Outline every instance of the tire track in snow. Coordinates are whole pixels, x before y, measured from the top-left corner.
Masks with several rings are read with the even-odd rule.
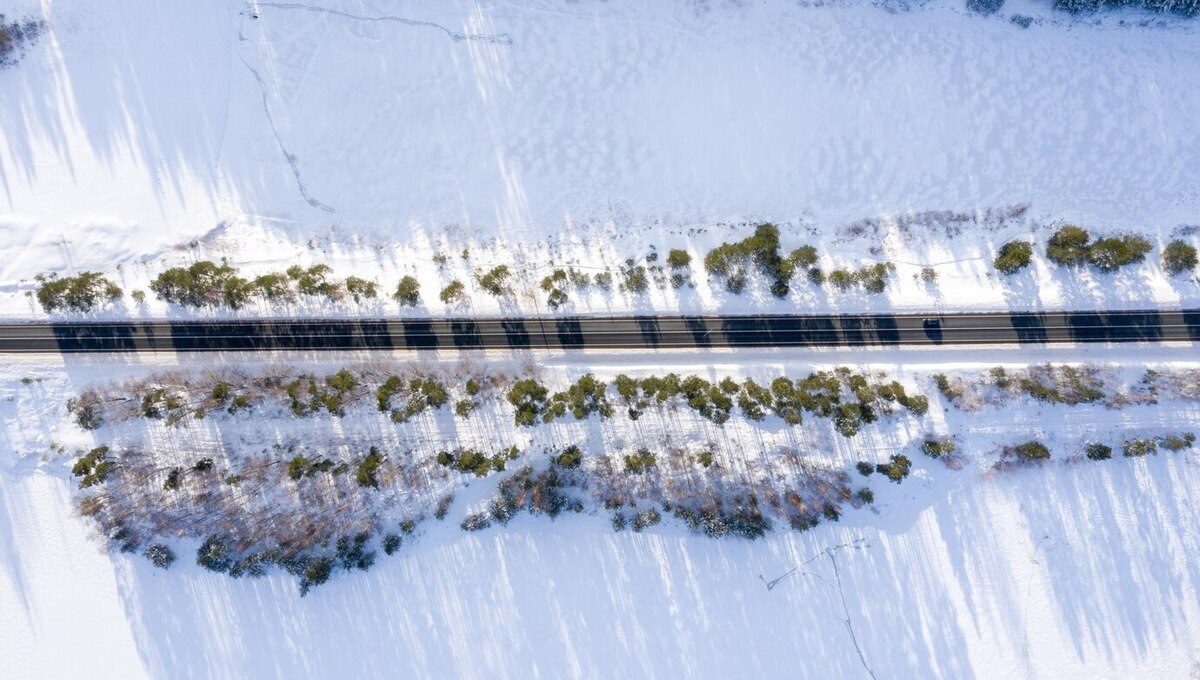
[[[302,179],[298,166],[297,157],[286,148],[276,126],[268,101],[266,85],[260,73],[239,55],[239,58],[258,83],[262,95],[264,111],[276,142],[292,172],[301,195],[308,204],[327,213],[334,213],[335,209],[331,206],[322,202],[310,195]]]
[[[256,2],[251,5],[257,8],[265,7],[288,10],[299,10],[370,22],[392,22],[417,27],[435,28],[444,32],[455,42],[474,41],[500,45],[511,46],[512,42],[511,36],[507,33],[491,35],[487,34],[458,33],[438,23],[388,15],[373,17],[365,16],[334,9],[298,3],[284,3]]]

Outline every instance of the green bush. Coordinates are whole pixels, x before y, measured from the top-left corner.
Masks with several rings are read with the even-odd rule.
[[[1162,265],[1165,271],[1172,276],[1191,271],[1195,269],[1198,262],[1197,249],[1181,240],[1172,240],[1164,249],[1162,255]]]
[[[298,265],[294,265],[286,270],[287,276],[296,282],[299,292],[304,295],[323,297],[332,300],[337,300],[341,298],[343,293],[342,283],[327,279],[332,270],[327,264],[315,264],[306,269]]]
[[[1088,248],[1088,263],[1101,270],[1108,272],[1114,271],[1123,266],[1144,261],[1146,255],[1152,248],[1151,244],[1143,237],[1136,235],[1127,235],[1118,237],[1108,237],[1099,239]]]
[[[414,306],[420,303],[420,286],[415,277],[406,274],[399,282],[392,298],[404,306]]]
[[[1168,435],[1164,438],[1163,443],[1163,447],[1175,453],[1186,448],[1191,448],[1195,441],[1195,435],[1192,433],[1187,433],[1180,435]]]
[[[739,242],[721,244],[707,253],[704,260],[705,269],[712,277],[725,282],[728,291],[738,294],[744,290],[751,265],[769,279],[771,294],[781,298],[786,296],[789,289],[788,285],[794,273],[794,265],[780,255],[779,227],[769,223],[764,223],[757,226],[753,235]]]
[[[510,271],[507,265],[497,265],[487,272],[483,274],[477,274],[476,278],[480,286],[487,292],[495,296],[501,296],[512,292],[506,283],[510,275]]]
[[[173,491],[176,490],[180,487],[182,476],[182,469],[178,467],[173,467],[168,472],[166,479],[163,484],[163,490]]]
[[[661,514],[655,508],[649,508],[636,513],[631,523],[632,527],[635,532],[640,532],[646,528],[659,524],[661,520]]]
[[[383,457],[375,446],[371,446],[368,454],[360,464],[356,472],[356,481],[359,487],[377,487],[378,485],[376,474],[383,461]]]
[[[1126,235],[1114,237],[1105,237],[1090,243],[1090,236],[1084,229],[1068,224],[1051,236],[1047,248],[1047,258],[1059,265],[1075,266],[1086,263],[1106,272],[1114,271],[1123,266],[1144,261],[1146,255],[1152,248],[1151,244],[1143,237],[1136,235]]]
[[[378,291],[377,283],[354,276],[350,276],[345,279],[345,287],[347,292],[356,303],[360,303],[364,299],[373,299],[377,297]]]
[[[944,455],[949,455],[957,452],[957,446],[953,439],[949,438],[942,438],[940,439],[925,439],[921,445],[921,450],[927,455],[934,458],[938,458]]]
[[[994,262],[995,268],[1004,274],[1011,275],[1030,265],[1033,253],[1033,245],[1025,241],[1014,241],[1005,244],[1001,247],[998,255]]]
[[[439,299],[445,304],[459,303],[466,300],[465,286],[460,280],[453,280],[448,285],[443,288],[439,294]]]
[[[1015,454],[1023,461],[1031,461],[1046,460],[1050,458],[1050,453],[1047,447],[1039,442],[1032,440],[1013,447]]]
[[[565,449],[555,458],[555,462],[560,466],[568,469],[577,468],[582,464],[582,453],[579,447],[575,445],[571,445]]]
[[[634,455],[626,455],[624,458],[624,468],[627,473],[636,474],[640,474],[655,466],[656,462],[656,457],[646,449],[642,449]]]
[[[169,568],[176,558],[172,550],[166,545],[160,543],[156,543],[147,547],[143,554],[154,566],[163,569]]]
[[[1127,457],[1138,457],[1157,453],[1158,445],[1157,440],[1150,438],[1144,439],[1137,439],[1126,441],[1123,446],[1123,454]]]
[[[644,293],[649,287],[649,280],[646,268],[640,265],[634,266],[630,265],[622,269],[623,282],[621,287],[626,291],[634,293]]]
[[[670,249],[666,260],[669,267],[677,269],[680,269],[689,267],[692,259],[690,254],[685,249]]]
[[[855,466],[857,471],[864,477],[869,477],[875,470],[875,466],[866,461],[858,461]]]
[[[1047,256],[1049,260],[1059,265],[1076,265],[1083,264],[1087,259],[1090,236],[1086,230],[1073,225],[1066,225],[1053,234],[1049,240],[1047,248]]]
[[[1086,458],[1093,460],[1106,460],[1112,458],[1112,448],[1102,443],[1092,443],[1087,445],[1086,450]]]
[[[396,552],[402,545],[402,537],[396,534],[387,534],[382,541],[382,548],[385,554],[390,556]]]
[[[59,277],[55,274],[38,276],[39,286],[36,292],[36,298],[45,312],[50,313],[62,310],[74,312],[91,312],[103,303],[116,301],[122,294],[121,288],[104,276],[96,272],[85,271],[73,277]]]
[[[110,448],[106,446],[101,446],[92,449],[73,464],[72,471],[73,476],[82,477],[79,488],[87,488],[104,482],[115,467],[115,463],[106,458]]]
[[[225,263],[218,264],[211,261],[198,261],[185,268],[179,267],[170,268],[161,273],[151,282],[149,287],[158,297],[167,302],[192,307],[211,306],[223,303],[235,308],[240,307],[249,294],[249,283],[238,276],[234,268]]]
[[[884,475],[890,480],[894,482],[899,483],[910,474],[911,468],[911,460],[907,457],[901,454],[893,454],[888,463],[883,463],[876,465],[876,471]]]
[[[534,379],[524,379],[516,382],[507,394],[507,400],[516,409],[515,416],[515,422],[519,425],[531,426],[536,423],[549,394],[548,390]]]

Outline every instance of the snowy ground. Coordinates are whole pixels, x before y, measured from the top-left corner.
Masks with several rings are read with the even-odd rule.
[[[698,255],[762,219],[780,223],[785,247],[817,245],[826,268],[892,259],[899,270],[885,297],[834,296],[803,285],[777,303],[758,285],[740,299],[709,287],[699,274],[695,290],[654,289],[646,299],[580,294],[565,312],[1137,307],[1200,302],[1195,277],[1165,278],[1156,259],[1115,275],[1053,271],[1043,261],[1006,283],[988,274],[996,246],[1015,237],[1045,238],[1058,223],[1145,234],[1158,247],[1200,222],[1200,133],[1188,113],[1200,110],[1200,24],[1125,12],[1075,20],[1032,0],[1009,0],[998,17],[969,16],[955,0],[922,3],[537,0],[280,4],[9,0],[8,17],[45,16],[48,31],[17,66],[0,71],[0,318],[45,318],[25,295],[38,272],[108,271],[130,292],[170,265],[221,255],[253,272],[317,260],[391,287],[402,273],[421,277],[427,305],[410,313],[545,312],[535,297],[519,296],[508,309],[476,289],[469,304],[448,310],[434,300],[437,287],[478,267],[508,262],[532,285],[555,263],[594,269],[677,246]],[[75,516],[67,471],[38,460],[64,428],[63,400],[90,382],[224,360],[219,355],[6,360],[0,367],[0,677],[341,677],[359,675],[598,677],[881,677],[1187,677],[1200,663],[1197,550],[1200,469],[1194,452],[987,474],[984,466],[954,471],[923,458],[904,485],[876,487],[878,514],[862,510],[803,534],[779,531],[756,543],[693,537],[674,526],[614,535],[604,516],[514,520],[508,528],[467,535],[447,521],[366,574],[339,577],[300,600],[290,576],[238,581],[200,571],[185,552],[170,573],[102,549],[90,526]],[[548,369],[576,375],[592,365],[770,370],[842,363],[903,373],[1046,361],[1196,365],[1190,346],[858,352],[574,353],[540,359]],[[1200,430],[1194,402],[1124,409],[1041,407],[1025,403],[985,413],[965,435],[973,450],[992,452],[1019,432],[1037,432],[1059,447],[1076,446],[1084,434]],[[904,216],[940,210],[977,215],[1028,203],[1026,216],[998,227],[980,216],[954,235],[924,218],[903,229]],[[394,307],[299,305],[283,314],[396,314]],[[181,315],[153,302],[109,315]],[[929,289],[911,276],[929,264],[940,273]],[[883,219],[860,236],[850,227],[866,217]],[[452,256],[446,273],[430,261],[436,251]],[[1009,21],[1015,13],[1033,17],[1027,30]],[[769,591],[763,583],[800,568]]]
[[[9,14],[45,14],[49,31],[18,66],[0,73],[6,96],[0,103],[0,248],[0,317],[42,316],[25,294],[37,272],[108,270],[131,291],[169,265],[220,255],[256,271],[304,261],[329,261],[339,272],[375,278],[388,290],[402,274],[416,273],[425,286],[425,307],[410,313],[546,312],[533,295],[502,303],[476,290],[469,305],[445,309],[434,293],[453,276],[469,280],[473,268],[510,263],[532,289],[554,262],[597,270],[657,248],[686,247],[698,256],[717,242],[746,235],[748,220],[780,222],[786,248],[810,242],[822,252],[826,269],[887,259],[898,263],[897,280],[885,297],[829,294],[802,284],[787,301],[775,302],[760,285],[741,298],[710,288],[654,290],[647,298],[578,294],[563,312],[836,309],[1114,307],[1196,304],[1200,293],[1195,277],[1164,278],[1152,252],[1149,263],[1111,277],[1052,271],[1043,263],[1005,283],[989,267],[996,247],[1014,237],[1044,238],[1059,221],[1076,221],[1095,231],[1140,230],[1158,247],[1200,220],[1200,133],[1185,112],[1200,108],[1200,44],[1193,24],[1126,13],[1079,21],[1029,1],[1009,2],[999,17],[973,17],[948,0],[896,12],[852,2],[813,7],[779,1],[746,3],[529,0],[522,2],[356,3],[339,14],[304,5],[257,3],[257,20],[240,1],[171,8],[143,2],[18,2]],[[967,223],[956,237],[922,219],[906,234],[897,219],[938,209],[971,214],[1029,204],[1027,218],[1003,224]],[[396,314],[393,304],[360,306],[299,305],[276,314]],[[846,227],[864,218],[882,218],[880,230],[853,237]],[[115,313],[157,316],[179,313],[152,303]],[[939,270],[939,284],[927,287],[912,278],[926,264]],[[455,261],[444,273],[429,258],[440,250]],[[1035,18],[1026,30],[1007,20],[1018,12]]]
[[[91,527],[73,515],[69,477],[60,463],[38,463],[50,441],[71,441],[62,404],[65,396],[96,380],[141,375],[176,364],[173,357],[71,358],[52,366],[33,360],[9,361],[0,390],[5,425],[0,460],[3,567],[0,572],[0,672],[11,677],[335,676],[400,672],[407,675],[680,676],[865,677],[864,663],[879,677],[1092,677],[1098,675],[1182,678],[1199,660],[1196,551],[1197,453],[1165,453],[1139,460],[1065,463],[1062,455],[1085,439],[1200,429],[1196,402],[1169,402],[1114,411],[1099,406],[1049,407],[1025,401],[972,413],[946,412],[947,427],[959,433],[970,458],[961,471],[917,456],[914,475],[899,486],[875,481],[876,510],[848,511],[841,521],[801,534],[780,530],[757,542],[702,539],[667,524],[639,534],[613,533],[604,513],[549,520],[520,516],[506,528],[465,535],[453,521],[426,523],[418,540],[366,573],[345,575],[299,599],[293,578],[276,574],[255,582],[214,576],[193,566],[186,548],[172,571],[160,572],[143,559],[104,553]],[[717,370],[734,372],[744,365],[799,374],[809,367],[848,363],[905,377],[943,370],[972,372],[1010,361],[1082,361],[1120,366],[1133,375],[1126,348],[1053,348],[1022,354],[998,350],[731,353]],[[1058,462],[1008,474],[987,471],[997,447],[1027,435],[1043,435]],[[1143,359],[1159,368],[1198,368],[1191,347],[1146,347]],[[622,370],[696,369],[696,357],[666,351],[648,362],[625,356]],[[578,371],[580,356],[547,357],[548,371]],[[183,358],[182,365],[200,370],[222,360],[203,356]],[[873,443],[884,430],[868,428],[858,441]],[[764,583],[800,566],[769,591]]]

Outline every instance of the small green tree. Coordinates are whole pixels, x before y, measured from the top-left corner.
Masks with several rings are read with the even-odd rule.
[[[685,249],[671,249],[668,254],[667,259],[668,266],[674,269],[680,269],[689,267],[692,259],[690,254]]]
[[[1013,447],[1013,451],[1024,462],[1046,460],[1050,458],[1050,453],[1047,447],[1043,444],[1035,440],[1031,440]]]
[[[1087,259],[1090,236],[1086,230],[1073,225],[1066,225],[1053,234],[1047,244],[1047,256],[1049,260],[1059,265],[1076,265],[1083,264]]]
[[[345,281],[345,287],[347,292],[356,303],[360,303],[364,299],[373,299],[377,297],[378,291],[378,285],[374,282],[354,276],[348,276]]]
[[[98,272],[85,271],[73,277],[59,277],[55,274],[48,275],[40,275],[37,279],[40,283],[35,295],[43,310],[50,313],[62,310],[74,312],[89,312],[106,302],[115,302],[122,294],[121,288]]]
[[[1162,255],[1162,267],[1168,274],[1173,276],[1192,271],[1196,268],[1198,261],[1197,248],[1181,240],[1171,240],[1164,249]]]
[[[1011,275],[1030,265],[1033,253],[1033,245],[1025,241],[1013,241],[1003,245],[1000,249],[994,265],[997,270],[1006,275]]]
[[[399,282],[395,292],[392,297],[403,306],[414,306],[420,303],[420,285],[416,278],[410,275],[405,275]]]
[[[440,291],[439,298],[446,305],[464,302],[467,298],[464,284],[458,280],[453,280]]]

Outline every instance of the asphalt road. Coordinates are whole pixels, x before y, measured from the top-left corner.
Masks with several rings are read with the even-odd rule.
[[[943,315],[885,314],[791,316],[600,317],[500,319],[319,320],[118,322],[55,324],[0,324],[0,353],[73,353],[88,352],[420,349],[633,349],[734,347],[822,347],[1190,341],[1200,341],[1200,310],[1154,311],[948,314]],[[938,318],[941,327],[924,326],[924,318]]]

